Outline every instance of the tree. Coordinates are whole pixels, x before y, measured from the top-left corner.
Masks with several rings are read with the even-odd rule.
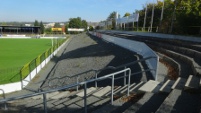
[[[46,28],[44,32],[48,34],[51,34],[52,32],[51,28]]]
[[[66,35],[68,33],[69,23],[66,23],[65,25],[65,29]]]
[[[112,14],[111,12],[107,19],[107,21],[111,21],[112,19],[112,24],[111,29],[115,29],[116,27],[116,18],[117,12],[113,11]],[[109,25],[109,27],[110,27],[110,26]]]
[[[82,22],[80,17],[76,17],[78,18],[71,18],[69,22],[69,28],[81,28],[82,26]]]
[[[93,31],[94,30],[93,26],[89,26],[89,31]]]
[[[110,14],[107,19],[108,20],[116,18],[116,12],[114,11],[111,13]]]
[[[2,22],[1,24],[2,26],[6,26],[8,24],[6,22]]]
[[[61,27],[60,23],[55,23],[54,28],[61,28]]]
[[[178,1],[176,11],[176,23],[175,28],[178,32],[179,33],[192,35],[193,34],[199,34],[199,33],[201,30],[201,2],[198,0],[180,0],[182,1]]]
[[[36,20],[35,19],[34,26],[39,26],[39,22]]]
[[[150,28],[151,22],[152,12],[153,4],[155,8],[154,13],[153,26],[153,30],[152,30],[153,32],[156,31],[157,26],[158,27],[160,27],[160,31],[164,33],[168,33],[168,31],[170,28],[172,16],[172,13],[174,9],[174,4],[172,0],[165,0],[165,2],[163,18],[161,25],[162,26],[159,26],[160,24],[161,13],[163,5],[164,4],[160,1],[159,1],[155,4],[150,3],[150,4],[145,5],[143,9],[138,11],[139,13],[139,20],[138,24],[139,26],[143,26],[145,17],[146,6],[147,7],[146,18],[145,24],[146,23],[145,27],[148,31],[149,26]]]
[[[79,17],[75,18],[71,18],[68,25],[69,28],[85,28],[83,29],[87,30],[88,24],[86,21],[87,20],[83,20]]]
[[[124,14],[124,17],[130,16],[131,14],[127,12],[127,13]]]
[[[88,25],[88,24],[86,20],[82,20],[82,28],[86,29],[85,30],[86,32]]]
[[[40,23],[40,28],[41,34],[43,34],[45,29],[45,28],[42,21]]]

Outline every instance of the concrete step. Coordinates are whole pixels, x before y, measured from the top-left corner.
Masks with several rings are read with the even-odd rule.
[[[80,92],[81,91],[76,92],[76,91],[71,92],[69,91],[59,91],[55,92],[49,93],[46,95],[47,99],[59,99],[65,97],[67,97],[71,95],[75,95],[75,94]],[[31,99],[38,100],[39,99],[43,99],[43,95],[37,95],[39,96],[35,96],[31,97]]]
[[[79,102],[83,100],[83,98],[75,95],[68,98],[66,98],[56,101],[58,102],[51,103],[47,103],[48,109],[49,107],[48,112],[55,113],[71,112],[70,113],[77,111],[82,110],[83,107],[76,104],[76,102]]]
[[[52,99],[58,99],[63,98],[69,96],[70,92],[68,91],[61,91],[63,92],[58,92],[60,93],[56,95],[52,97],[50,98]]]
[[[120,93],[120,91],[124,90],[124,89],[129,86],[126,85],[114,91],[114,94],[116,94]],[[108,93],[104,96],[109,96],[111,93],[112,92]]]
[[[131,106],[126,110],[122,113],[129,113],[133,112],[134,113],[138,111],[141,107],[143,105],[154,95],[154,93],[150,93],[149,92],[145,93],[143,97],[137,102]]]
[[[92,94],[93,95],[99,97],[101,97],[110,91],[111,91],[111,86],[106,86],[108,87],[105,87],[102,89]]]
[[[161,82],[150,80],[148,82],[143,85],[143,86],[139,88],[139,91],[146,92],[158,93],[160,88],[161,88],[162,84],[159,83]]]
[[[198,94],[194,94],[188,93],[184,91],[176,89],[173,89],[173,90],[164,101],[161,105],[156,112],[157,113],[199,113],[200,104],[200,100],[197,98],[200,98],[200,95]]]
[[[130,89],[130,92],[134,92],[134,93],[138,92],[138,90],[143,84],[144,86],[144,82],[142,81]]]
[[[69,112],[80,113],[84,112],[84,107],[83,92],[85,91],[81,91],[75,95],[71,95],[71,96],[67,98],[63,98],[58,100],[55,102],[49,102],[54,106],[52,106],[48,104],[48,108],[49,106],[52,109],[56,109],[52,112],[60,112],[58,113]],[[109,102],[110,100],[110,98],[101,98],[100,96],[104,95],[107,91],[107,90],[111,90],[111,87],[109,86],[102,88],[96,88],[92,87],[88,89],[87,97],[87,101],[88,111],[90,111],[99,107],[104,104]],[[102,94],[99,94],[100,93]],[[66,109],[63,109],[64,108]]]
[[[187,81],[185,85],[185,89],[199,89],[200,78],[196,77],[197,76],[190,75],[187,80]]]
[[[170,93],[172,89],[171,90],[172,85],[176,82],[172,80],[167,80],[160,89],[159,91],[162,92],[166,93]]]
[[[184,78],[178,77],[176,81],[171,88],[173,89],[177,89],[182,90],[184,87],[187,79]]]
[[[128,90],[128,86],[120,92],[122,94],[127,92]],[[130,89],[134,87],[136,84],[137,83],[134,83],[130,85]]]
[[[89,87],[91,88],[87,88],[86,92],[87,90],[87,94],[88,96],[91,92],[92,93],[97,90],[95,87]],[[80,97],[84,97],[84,90],[82,90],[82,91],[76,94],[76,95]]]
[[[126,85],[122,87],[114,92],[114,94],[117,94],[121,92],[122,90],[127,89],[128,86]]]
[[[53,97],[58,94],[59,94],[58,90],[57,92],[54,92],[46,94],[46,98],[49,99],[52,97]],[[35,96],[31,97],[31,98],[36,100],[39,99],[43,99],[43,95],[39,95]]]
[[[118,86],[118,87],[114,89],[114,93],[115,92],[120,89],[122,88],[122,86]],[[111,91],[109,91],[109,92],[104,95],[107,96],[111,95]]]
[[[8,110],[4,113],[12,113],[14,111],[15,111],[14,113],[43,113],[40,111],[43,111],[43,104],[42,99],[35,100],[30,98],[25,98],[27,99],[23,99],[17,100],[12,102],[12,104],[7,104],[7,106]],[[0,113],[2,113],[1,110]],[[16,110],[13,110],[14,109]]]
[[[197,76],[197,75],[200,76],[201,74],[201,68],[199,67],[201,67],[193,58],[189,57],[186,55],[175,52],[170,50],[166,50],[167,53],[168,51],[168,53],[173,55],[173,57],[178,58],[182,60],[187,63],[187,64],[191,66],[191,70],[193,71],[193,74]]]
[[[122,98],[119,98],[113,101],[113,105],[110,104],[112,103],[109,103],[103,106],[98,109],[97,109],[91,113],[109,113],[113,112],[116,113],[115,109],[116,111],[118,108],[123,106],[123,105],[127,102],[122,99],[124,97],[120,97]],[[116,112],[120,112],[122,111],[118,111]]]
[[[167,94],[156,93],[152,93],[146,92],[148,93],[145,93],[143,97],[135,103],[133,104],[124,111],[123,113],[154,113],[159,107],[163,102],[167,96]]]
[[[181,94],[182,91],[177,89],[173,89],[173,90],[169,95],[164,101],[159,108],[156,113],[170,113],[173,109],[174,105]]]
[[[106,104],[110,103],[111,99],[107,97],[103,99],[100,99],[100,100],[93,103],[90,104],[92,105],[88,105],[87,108],[87,112],[90,113],[98,109],[102,106]],[[84,106],[81,111],[75,112],[72,113],[85,113],[84,110]],[[70,111],[70,113],[71,113],[71,112]]]
[[[87,99],[87,105],[89,105],[97,102],[103,99],[104,98],[95,97],[97,96],[90,95]],[[81,107],[84,107],[84,100],[83,99],[76,102],[74,103],[77,105]]]
[[[68,110],[74,109],[79,110],[83,109],[82,108],[82,106],[80,106],[83,100],[83,90],[78,91],[80,92],[72,91],[74,92],[65,91],[55,92],[47,94],[47,106],[49,111],[58,111],[60,109],[66,108]],[[29,110],[31,110],[38,113],[40,112],[37,110],[42,110],[43,112],[43,97],[41,95],[33,97],[24,99],[22,99],[13,101],[10,103],[9,104],[10,108],[12,106],[18,107],[16,108],[20,107],[20,112],[23,109],[29,111],[31,113],[33,113]],[[87,93],[88,95],[94,91],[98,90],[97,89],[93,87],[87,89],[88,92]],[[93,99],[92,100],[86,100],[90,102],[93,100],[96,101],[98,101],[94,96]],[[91,97],[88,96],[89,98],[90,99],[93,97]],[[37,109],[37,108],[41,108],[41,109]],[[79,105],[79,106],[77,105],[78,103]]]

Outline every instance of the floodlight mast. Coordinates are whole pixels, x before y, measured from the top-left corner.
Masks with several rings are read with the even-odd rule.
[[[143,27],[143,31],[145,31],[146,22],[147,14],[147,3],[146,6],[145,11],[144,22]]]
[[[175,16],[176,10],[176,9],[178,2],[177,0],[174,0],[174,10],[172,16],[171,24],[170,33],[172,33],[174,24],[174,20],[176,15]]]
[[[163,18],[164,8],[164,4],[165,0],[163,0],[163,4],[162,8],[160,21],[159,30],[162,30],[161,29],[161,27]],[[159,31],[159,32],[160,32],[161,31]]]
[[[151,25],[150,32],[152,32],[153,21],[154,17],[154,13],[155,7],[154,0],[153,1],[152,14],[151,21]]]

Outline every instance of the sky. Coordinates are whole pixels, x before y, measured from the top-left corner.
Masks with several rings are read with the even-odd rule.
[[[25,22],[32,22],[36,20],[46,22],[65,22],[69,20],[69,18],[71,18],[82,17],[80,18],[89,22],[99,22],[105,20],[106,20],[110,13],[114,12],[112,11],[117,11],[121,16],[121,17],[127,12],[132,13],[136,11],[134,10],[141,10],[144,5],[151,0],[1,0],[0,5],[0,22],[16,21]]]

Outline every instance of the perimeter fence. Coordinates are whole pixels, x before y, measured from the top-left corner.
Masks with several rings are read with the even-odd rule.
[[[4,84],[17,82],[21,81],[25,78],[35,69],[51,55],[52,55],[55,50],[57,50],[57,48],[61,46],[67,39],[68,38],[58,38],[56,42],[52,47],[48,49],[44,52],[28,63],[26,64],[22,67],[18,67],[14,68],[4,69],[0,70],[0,76],[2,79],[0,80],[0,84]],[[10,74],[13,76],[9,76],[7,77],[2,75],[6,75]]]

